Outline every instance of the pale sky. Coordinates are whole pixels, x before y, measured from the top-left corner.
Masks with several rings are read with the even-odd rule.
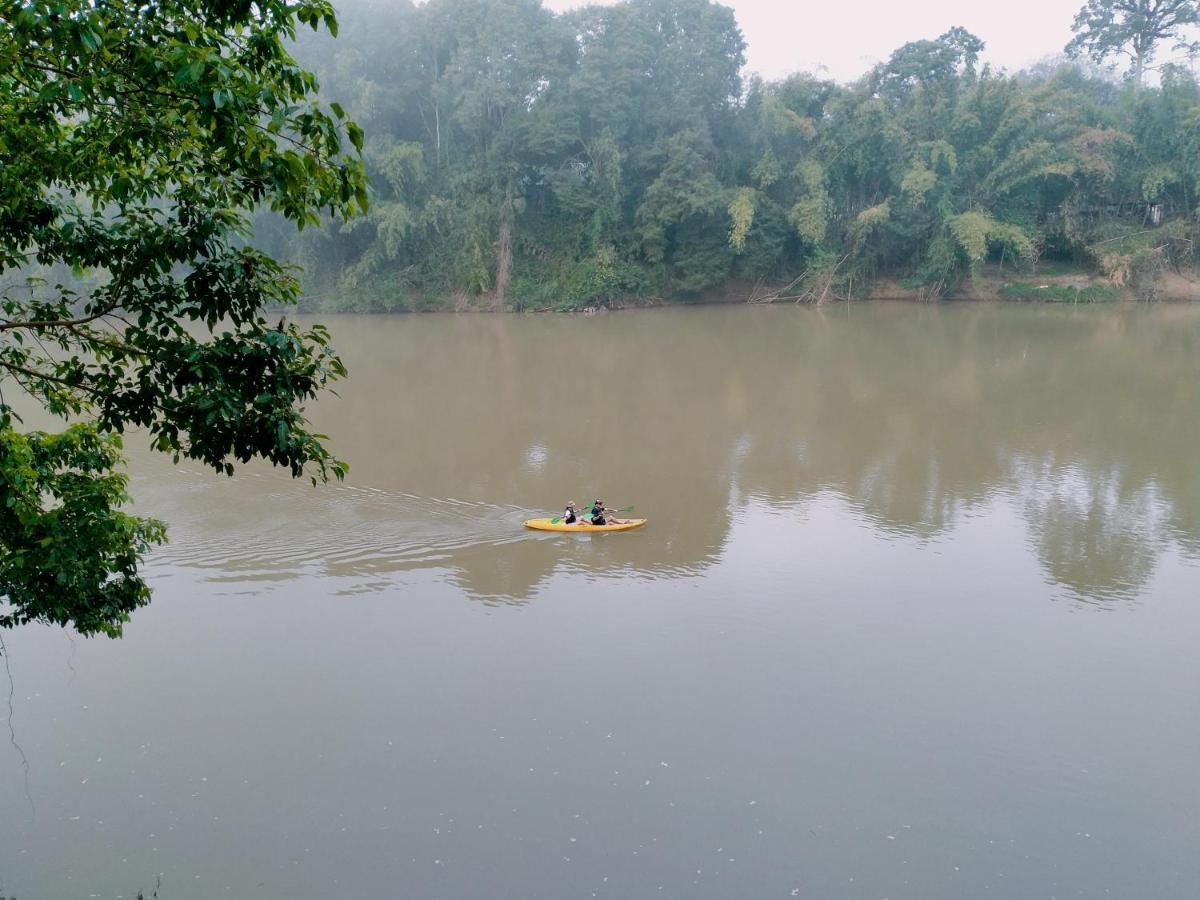
[[[757,71],[771,80],[798,71],[814,71],[824,65],[826,76],[842,81],[853,80],[905,42],[935,37],[958,24],[980,37],[987,45],[983,59],[998,67],[1016,70],[1045,57],[1059,53],[1071,37],[1070,25],[1085,0],[988,0],[917,0],[903,3],[892,0],[844,0],[840,2],[798,2],[794,0],[724,0],[724,4],[733,8],[747,44],[748,72]],[[559,11],[585,4],[573,0],[544,0],[544,6]]]

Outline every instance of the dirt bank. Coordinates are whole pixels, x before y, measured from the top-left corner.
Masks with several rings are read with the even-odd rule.
[[[1101,275],[1084,272],[1059,272],[1048,274],[1001,272],[992,270],[982,273],[972,282],[967,282],[941,299],[950,300],[992,301],[1007,300],[1035,300],[1042,299],[1062,301],[1063,289],[1081,292],[1096,288],[1110,293],[1112,299],[1200,302],[1200,272],[1168,272],[1158,277],[1150,297],[1142,296],[1130,286],[1117,287]],[[862,299],[883,300],[898,299],[909,300],[924,299],[918,290],[906,288],[896,279],[878,279]]]

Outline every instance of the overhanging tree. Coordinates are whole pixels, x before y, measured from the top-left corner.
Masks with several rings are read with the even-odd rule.
[[[299,288],[293,272],[248,244],[250,211],[266,204],[299,226],[318,224],[322,212],[343,216],[367,209],[366,183],[359,159],[363,134],[336,104],[318,106],[316,78],[293,61],[285,46],[300,25],[337,31],[328,0],[168,0],[138,4],[64,0],[0,0],[0,469],[0,627],[38,620],[116,635],[131,611],[149,600],[149,589],[137,571],[143,553],[166,537],[162,523],[129,515],[119,436],[129,427],[146,430],[155,449],[231,474],[236,463],[259,457],[315,480],[342,477],[347,466],[331,456],[304,418],[304,404],[345,372],[324,328],[269,323],[267,309],[295,302]],[[23,388],[51,414],[77,421],[58,434],[23,430],[10,393]]]

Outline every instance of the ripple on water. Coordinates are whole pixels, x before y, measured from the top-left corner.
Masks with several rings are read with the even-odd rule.
[[[213,483],[208,473],[183,471],[172,500],[170,543],[149,554],[147,569],[160,578],[180,569],[201,570],[206,580],[215,584],[257,583],[260,588],[313,574],[354,577],[357,581],[343,592],[355,594],[382,590],[395,583],[386,577],[410,570],[441,566],[462,552],[476,548],[502,546],[529,539],[519,525],[534,512],[514,507],[452,497],[423,497],[409,493],[348,484],[326,486],[321,491],[306,491],[289,482],[266,478],[244,494],[229,483]],[[203,489],[207,502],[202,505],[190,502],[193,495]],[[215,508],[219,522],[212,521]]]

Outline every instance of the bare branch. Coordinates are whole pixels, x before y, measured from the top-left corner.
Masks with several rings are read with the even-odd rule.
[[[76,319],[43,320],[25,321],[14,321],[0,322],[0,332],[18,329],[34,329],[63,328],[72,329],[78,326],[94,321],[112,313],[117,309],[119,304],[111,304],[90,315]]]

